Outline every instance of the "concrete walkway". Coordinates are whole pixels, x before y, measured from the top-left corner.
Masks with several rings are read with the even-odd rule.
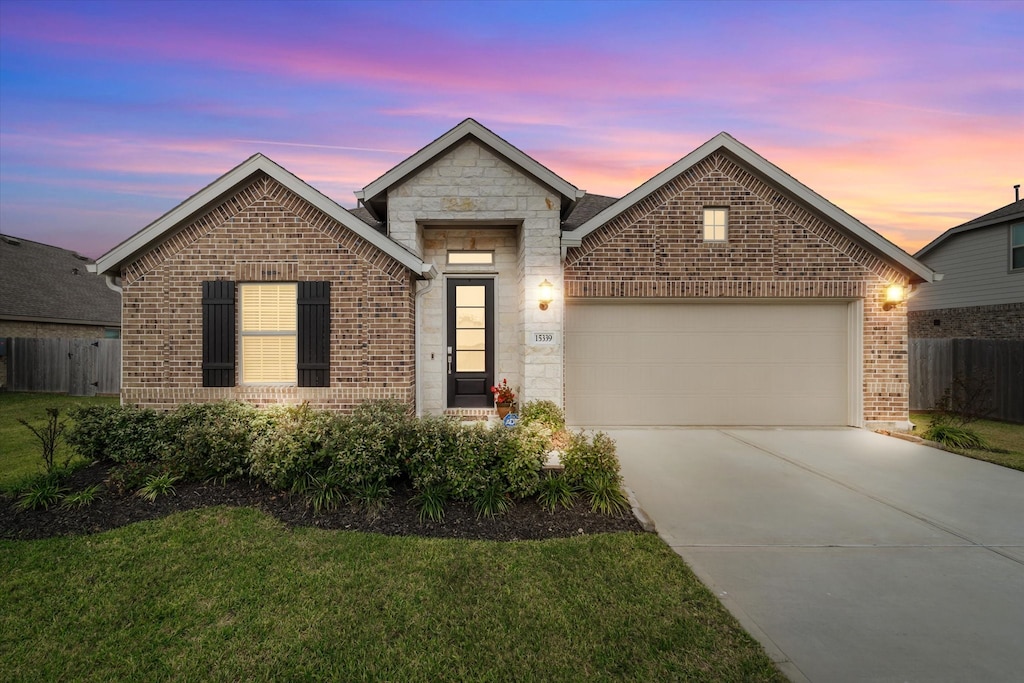
[[[666,540],[762,644],[793,681],[1024,681],[1024,473],[861,430],[724,428],[720,429],[606,429],[617,442],[625,481]]]

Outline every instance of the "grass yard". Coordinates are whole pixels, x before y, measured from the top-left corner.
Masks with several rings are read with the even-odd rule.
[[[46,423],[46,408],[56,407],[60,409],[62,419],[69,408],[78,405],[117,404],[119,399],[115,397],[75,397],[54,394],[19,392],[0,392],[0,490],[7,490],[24,478],[42,471],[39,441],[27,428],[18,422],[20,417],[39,427]],[[58,460],[62,460],[67,451],[58,452]]]
[[[93,536],[0,542],[0,680],[268,680],[285,679],[422,681],[645,680],[785,681],[761,649],[663,542],[653,535],[612,534],[516,543],[428,539],[286,527],[257,510],[242,508],[206,508]]]
[[[1010,468],[1024,471],[1024,425],[986,420],[981,420],[967,426],[977,432],[990,446],[998,451],[950,449],[952,452],[1004,466]],[[929,418],[928,413],[911,413],[911,421],[916,425],[915,433],[920,434],[928,428]]]

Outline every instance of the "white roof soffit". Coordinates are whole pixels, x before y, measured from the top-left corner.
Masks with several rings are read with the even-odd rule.
[[[559,176],[473,119],[468,118],[403,161],[355,194],[356,198],[365,204],[380,194],[467,137],[471,136],[490,147],[539,180],[574,202],[586,193]]]
[[[719,134],[649,180],[572,231],[563,234],[561,242],[563,247],[579,247],[584,237],[605,224],[654,192],[685,171],[719,149],[725,149],[776,184],[841,226],[872,249],[899,265],[901,269],[930,283],[936,274],[926,266],[864,224],[837,207],[725,132]]]
[[[119,267],[141,253],[184,221],[202,210],[209,204],[228,192],[255,172],[262,171],[364,239],[394,258],[419,276],[431,278],[434,271],[432,266],[424,263],[411,253],[351,214],[336,203],[264,155],[256,154],[102,256],[95,262],[95,272],[119,274]]]

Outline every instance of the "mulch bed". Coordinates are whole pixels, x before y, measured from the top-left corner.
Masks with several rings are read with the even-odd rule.
[[[166,495],[150,502],[131,494],[119,495],[105,487],[90,506],[80,508],[18,511],[13,498],[0,496],[0,538],[24,540],[97,533],[141,521],[156,519],[181,511],[220,505],[258,508],[288,525],[371,532],[389,535],[434,537],[507,541],[547,539],[608,532],[643,532],[642,527],[632,514],[610,516],[593,513],[581,500],[573,508],[549,513],[532,500],[519,500],[508,513],[491,518],[479,518],[468,503],[448,503],[442,523],[420,522],[418,509],[411,503],[412,493],[408,488],[396,488],[379,518],[369,518],[365,512],[343,504],[338,510],[314,514],[303,497],[275,491],[251,479],[223,483],[175,483],[175,495]],[[65,485],[70,490],[78,490],[94,484],[103,484],[107,478],[109,465],[93,464],[74,473]]]

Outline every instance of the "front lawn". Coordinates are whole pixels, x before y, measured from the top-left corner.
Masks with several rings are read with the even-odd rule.
[[[0,542],[0,680],[390,680],[394,681],[671,680],[784,681],[762,650],[664,543],[652,534],[612,534],[516,543],[431,539],[287,527],[259,511],[245,508],[206,508],[91,536]]]
[[[56,394],[20,392],[0,392],[0,490],[8,490],[26,477],[42,471],[39,442],[33,434],[17,420],[24,419],[33,424],[40,426],[46,421],[46,408],[60,408],[62,420],[71,407],[82,405],[118,405],[118,397],[75,397]],[[70,452],[65,444],[62,454]]]
[[[975,450],[949,449],[953,452],[973,458],[1024,471],[1024,425],[987,420],[980,420],[967,426],[977,432],[993,450]],[[910,417],[916,428],[914,433],[921,434],[929,427],[929,413],[912,413]]]

